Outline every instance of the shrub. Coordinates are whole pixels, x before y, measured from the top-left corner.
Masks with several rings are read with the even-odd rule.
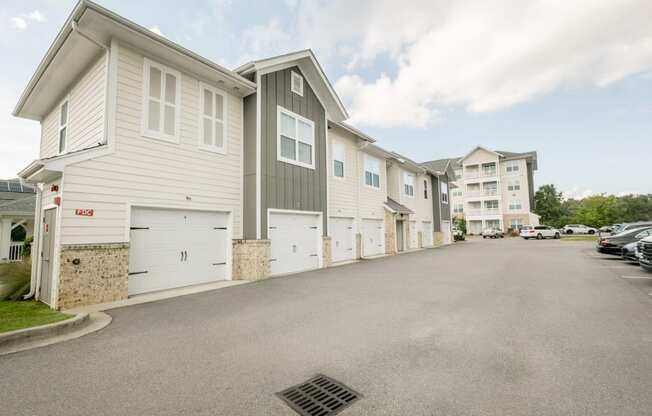
[[[31,260],[29,257],[25,257],[23,261],[18,262],[0,263],[0,301],[10,299],[14,300],[18,299],[29,291],[31,275]]]

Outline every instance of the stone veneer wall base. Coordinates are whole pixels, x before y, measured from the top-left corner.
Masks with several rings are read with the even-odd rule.
[[[435,231],[433,235],[434,240],[434,246],[437,247],[442,246],[443,244],[443,233],[441,232]]]
[[[396,254],[396,222],[395,215],[387,210],[385,210],[384,221],[385,219],[385,254],[390,255]]]
[[[271,248],[271,244],[270,240],[234,240],[232,254],[233,258],[232,275],[232,280],[261,280],[269,277],[271,271],[270,266]]]
[[[106,244],[85,244],[61,245],[59,279],[57,298],[57,309],[68,309],[100,303],[111,302],[126,299],[128,294],[129,243],[110,243]]]
[[[322,258],[322,267],[326,268],[332,266],[332,238],[329,236],[322,236],[322,251],[323,249]]]

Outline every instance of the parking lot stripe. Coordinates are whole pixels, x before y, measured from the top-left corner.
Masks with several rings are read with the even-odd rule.
[[[652,280],[652,276],[621,276],[621,278],[630,279],[647,279]]]

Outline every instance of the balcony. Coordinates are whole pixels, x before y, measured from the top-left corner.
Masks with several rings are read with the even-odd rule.
[[[466,196],[464,197],[481,197],[494,196],[498,196],[499,194],[497,189],[485,189],[483,190],[474,190],[466,191],[464,195]]]

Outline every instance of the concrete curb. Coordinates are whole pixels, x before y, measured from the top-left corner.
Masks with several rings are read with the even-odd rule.
[[[7,354],[44,346],[77,338],[105,327],[111,322],[111,316],[100,312],[95,313],[80,313],[72,318],[62,321],[40,326],[12,331],[6,333],[0,334],[0,356]]]

